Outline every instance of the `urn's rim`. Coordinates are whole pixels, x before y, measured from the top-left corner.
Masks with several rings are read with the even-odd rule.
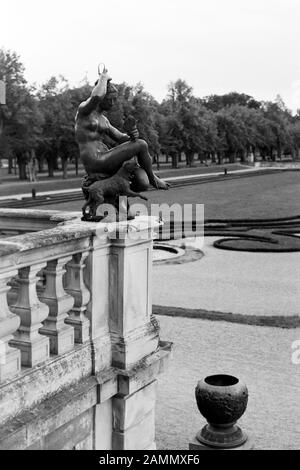
[[[223,374],[217,374],[215,375],[211,375],[204,378],[203,381],[208,385],[216,387],[228,387],[233,386],[239,384],[239,379],[236,377],[231,375]]]

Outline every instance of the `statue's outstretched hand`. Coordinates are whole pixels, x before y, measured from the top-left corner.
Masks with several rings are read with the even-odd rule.
[[[135,127],[136,128],[132,129],[129,135],[130,135],[131,140],[135,141],[136,140],[139,138],[139,132],[137,128]]]
[[[108,69],[104,66],[103,71],[101,72],[99,72],[99,81],[100,79],[102,80],[107,82],[107,81],[111,80],[111,78],[108,73]]]
[[[139,137],[139,132],[137,128],[136,121],[136,119],[131,115],[129,115],[125,120],[124,125],[124,129],[127,133],[130,138],[131,141],[136,141]]]
[[[104,66],[103,70],[100,74],[100,70],[99,73],[99,78],[93,90],[91,95],[93,96],[104,97],[106,93],[107,89],[107,84],[111,79],[105,66]]]

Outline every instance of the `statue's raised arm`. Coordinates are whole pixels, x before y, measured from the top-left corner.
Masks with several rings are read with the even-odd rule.
[[[99,78],[95,85],[94,89],[93,89],[90,97],[85,101],[80,104],[78,108],[78,113],[87,115],[91,113],[92,111],[96,109],[99,103],[105,96],[107,92],[107,84],[111,79],[108,74],[107,68],[104,68],[103,72],[99,74]]]

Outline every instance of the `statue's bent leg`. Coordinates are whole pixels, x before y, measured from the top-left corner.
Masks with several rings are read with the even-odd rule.
[[[100,168],[100,161],[103,170],[113,174],[121,167],[124,162],[135,156],[137,157],[139,165],[146,171],[150,184],[157,188],[166,189],[168,186],[154,174],[152,167],[152,162],[147,143],[141,139],[136,139],[138,140],[123,143],[110,150],[101,156],[97,163],[98,163]]]

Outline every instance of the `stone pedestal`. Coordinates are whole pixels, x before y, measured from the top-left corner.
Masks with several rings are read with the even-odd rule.
[[[227,450],[231,451],[244,450],[253,450],[254,448],[254,442],[252,438],[248,437],[246,441],[240,446],[232,448],[228,448],[228,449],[212,447],[205,445],[199,442],[195,436],[194,439],[191,440],[189,444],[189,450],[197,451],[208,450]]]
[[[110,289],[110,315],[109,324],[112,342],[113,365],[126,369],[139,361],[156,350],[158,345],[158,334],[157,323],[152,321],[151,314],[152,305],[151,298],[152,246],[152,231],[153,227],[149,224],[139,226],[134,220],[129,226],[134,227],[127,233],[120,233],[123,236],[112,240],[109,276],[110,286],[114,286]]]

